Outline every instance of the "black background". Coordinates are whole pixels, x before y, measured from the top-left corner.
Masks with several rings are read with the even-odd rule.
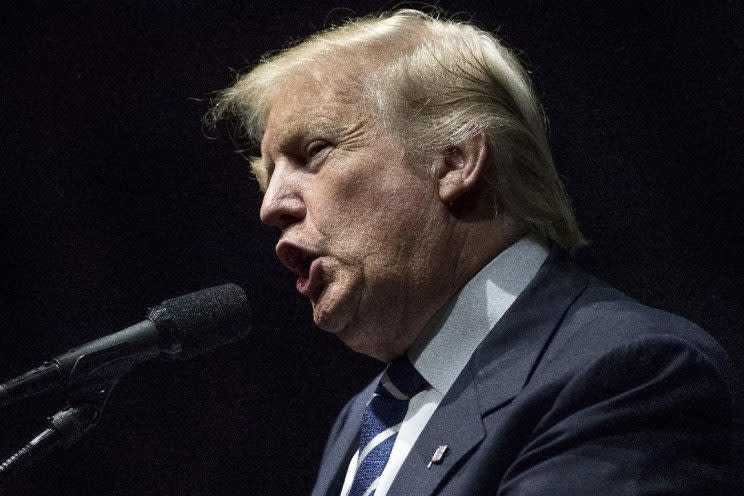
[[[13,495],[118,495],[305,494],[311,487],[325,436],[338,409],[380,368],[376,362],[355,354],[312,325],[308,305],[295,291],[293,278],[273,257],[276,233],[257,222],[260,197],[244,163],[224,136],[211,140],[200,124],[212,92],[232,84],[236,72],[255,62],[259,56],[345,17],[393,7],[393,2],[213,2],[144,0],[112,2],[3,2],[1,7],[0,76],[3,247],[0,377],[9,378],[68,348],[142,320],[146,307],[173,296],[231,280],[246,287],[258,314],[253,334],[246,342],[186,364],[160,364],[136,370],[116,388],[100,423],[90,437],[6,481],[0,490]],[[619,2],[612,8],[574,2],[443,1],[439,5],[451,13],[466,12],[522,52],[548,112],[557,167],[573,198],[579,222],[592,244],[578,255],[582,266],[646,303],[684,315],[710,330],[739,365],[744,361],[742,230],[744,72],[743,53],[744,12],[740,2]],[[0,457],[8,456],[43,427],[44,417],[56,411],[58,398],[42,398],[0,411]]]

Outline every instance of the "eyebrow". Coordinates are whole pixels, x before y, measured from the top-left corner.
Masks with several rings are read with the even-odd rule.
[[[338,122],[328,119],[325,115],[318,112],[309,114],[306,118],[295,122],[288,123],[278,130],[274,136],[275,148],[281,150],[286,147],[288,143],[296,142],[300,137],[305,136],[313,132],[321,134],[326,134],[341,133],[343,128]],[[251,157],[249,160],[251,169],[257,181],[262,192],[265,192],[272,175],[273,169],[273,163],[262,155]]]
[[[344,126],[336,120],[329,119],[325,113],[315,111],[308,114],[298,121],[288,123],[278,130],[273,140],[277,145],[280,150],[289,143],[295,142],[300,138],[313,133],[324,134],[337,134],[341,133]]]
[[[281,149],[285,147],[287,143],[290,143],[297,140],[299,136],[301,136],[307,132],[309,127],[305,122],[301,121],[301,122],[288,123],[280,129],[274,137],[274,142],[278,145],[277,148]]]

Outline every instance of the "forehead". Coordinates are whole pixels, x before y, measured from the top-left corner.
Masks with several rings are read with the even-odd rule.
[[[327,69],[297,71],[283,83],[271,107],[262,143],[262,147],[283,143],[310,132],[329,133],[345,127],[352,121],[357,120],[362,112],[361,84],[357,75],[344,71],[336,73]]]

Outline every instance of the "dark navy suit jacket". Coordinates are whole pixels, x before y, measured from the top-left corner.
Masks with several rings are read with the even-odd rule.
[[[697,326],[680,317],[644,306],[577,268],[565,253],[555,248],[535,277],[480,345],[427,424],[395,478],[388,495],[442,495],[706,495],[725,494],[731,423],[728,358],[714,340]],[[338,417],[326,446],[313,495],[339,495],[349,460],[357,447],[357,436],[363,409],[376,384],[377,379],[347,404]],[[427,467],[436,448],[446,443],[450,449],[442,464]]]

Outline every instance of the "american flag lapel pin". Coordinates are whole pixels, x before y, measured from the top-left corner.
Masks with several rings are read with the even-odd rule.
[[[427,466],[427,469],[431,467],[433,463],[434,464],[441,464],[448,451],[448,445],[439,445],[432,456],[431,460]]]

